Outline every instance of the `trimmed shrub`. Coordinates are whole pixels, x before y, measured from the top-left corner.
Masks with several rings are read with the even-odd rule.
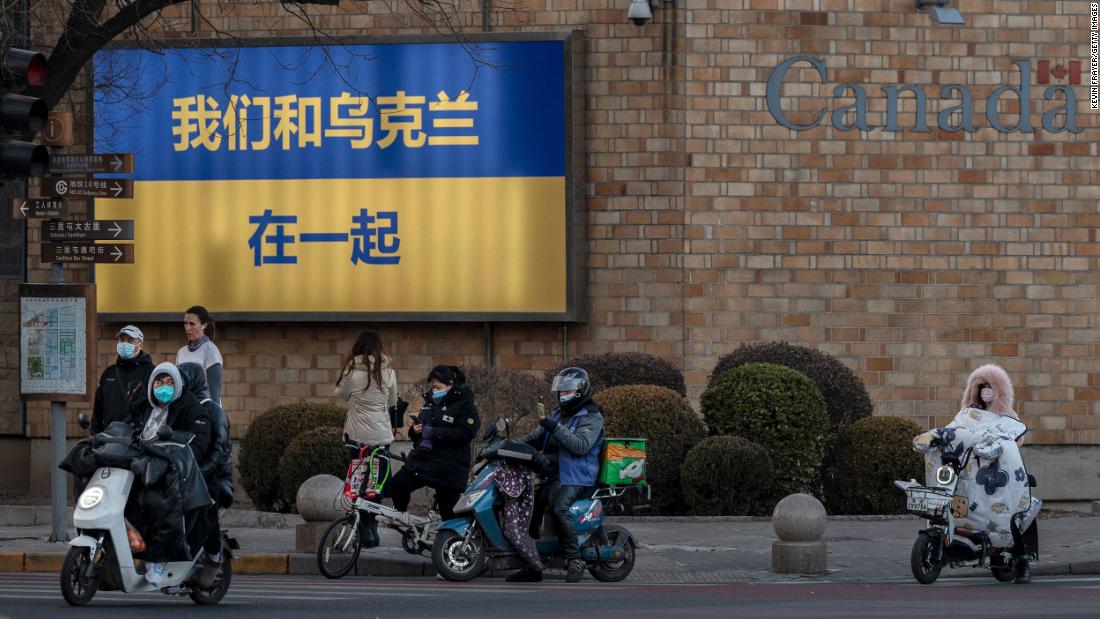
[[[239,457],[240,480],[257,510],[290,512],[294,506],[293,497],[289,504],[280,499],[279,463],[284,451],[291,441],[308,430],[321,426],[335,426],[342,429],[346,415],[346,409],[332,404],[302,403],[277,406],[258,416],[250,425],[241,442]]]
[[[924,483],[924,457],[912,450],[912,439],[926,430],[912,420],[896,417],[872,417],[859,420],[840,429],[835,437],[834,448],[835,466],[824,472],[825,504],[830,514],[905,514],[906,495],[893,484],[895,480],[916,479]]]
[[[820,351],[783,342],[768,342],[743,346],[720,359],[711,376],[711,384],[727,371],[748,363],[773,363],[791,368],[804,374],[816,384],[825,399],[830,423],[834,428],[871,415],[873,408],[869,395],[861,379],[849,368],[833,356]]]
[[[704,417],[712,435],[731,434],[743,437],[765,448],[773,465],[777,491],[783,495],[805,491],[812,488],[817,470],[821,463],[829,427],[824,398],[815,384],[803,374],[785,366],[763,363],[750,363],[735,368],[723,374],[704,390],[701,400]]]
[[[567,365],[552,368],[546,372],[546,379],[549,384],[557,373],[566,367],[579,367],[588,371],[594,392],[617,386],[644,384],[662,386],[677,392],[681,395],[686,395],[686,387],[682,372],[673,364],[662,358],[642,353],[605,353],[578,357],[570,360]]]
[[[650,385],[629,385],[609,388],[595,395],[594,401],[605,412],[605,436],[619,438],[648,438],[646,478],[651,486],[653,513],[660,515],[672,515],[685,513],[680,480],[680,467],[688,451],[706,436],[706,427],[693,410],[685,397],[668,388]],[[629,502],[623,502],[630,509]]]
[[[750,515],[767,515],[774,506],[773,498],[776,494],[772,466],[766,449],[741,437],[724,435],[709,437],[693,447],[688,453],[681,468],[681,485],[684,497],[691,514],[702,516]]]
[[[279,497],[281,504],[296,507],[297,492],[302,483],[314,475],[329,474],[344,480],[347,468],[347,456],[342,437],[342,427],[320,426],[304,432],[289,443],[280,459],[278,467]],[[333,500],[338,500],[334,495]]]
[[[499,418],[509,418],[512,437],[521,437],[534,429],[538,424],[537,404],[543,403],[548,413],[554,407],[550,401],[549,383],[537,377],[516,369],[497,367],[475,367],[466,368],[467,385],[474,395],[481,422],[479,434],[471,446],[472,457],[476,458],[483,445],[480,438]]]

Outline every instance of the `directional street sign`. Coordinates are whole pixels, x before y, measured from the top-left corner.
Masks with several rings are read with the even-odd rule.
[[[129,264],[134,262],[133,244],[97,244],[93,242],[73,243],[47,243],[41,245],[43,263],[88,263]]]
[[[78,178],[65,176],[45,179],[42,188],[43,193],[50,196],[70,198],[133,198],[133,179],[94,179]]]
[[[98,153],[90,155],[52,154],[50,158],[50,174],[110,173],[133,173],[133,153]]]
[[[68,206],[63,200],[54,198],[13,198],[11,202],[11,214],[13,219],[36,218],[48,218],[65,217],[68,213]]]
[[[54,219],[41,222],[42,242],[62,242],[104,240],[134,240],[133,220],[97,220],[79,221]]]

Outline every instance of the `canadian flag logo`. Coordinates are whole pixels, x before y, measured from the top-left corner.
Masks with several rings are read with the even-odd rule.
[[[1066,66],[1060,63],[1051,66],[1051,61],[1047,60],[1040,60],[1038,63],[1038,84],[1049,84],[1052,77],[1056,80],[1060,81],[1064,79],[1068,76],[1070,85],[1081,85],[1082,63],[1080,60],[1069,61],[1067,70]]]

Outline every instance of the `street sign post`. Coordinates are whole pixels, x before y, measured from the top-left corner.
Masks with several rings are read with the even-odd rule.
[[[133,179],[90,179],[65,176],[51,178],[42,186],[42,192],[47,196],[70,198],[110,198],[133,199]]]
[[[41,241],[46,242],[64,242],[106,240],[134,240],[134,220],[93,220],[81,221],[52,219],[42,222],[41,227],[42,232]]]
[[[50,157],[50,174],[114,173],[133,173],[133,157],[132,153],[97,153],[92,155],[68,154],[55,154]]]
[[[42,263],[79,263],[132,264],[134,260],[133,244],[112,243],[98,244],[93,242],[63,243],[43,242],[42,246]]]
[[[13,198],[11,202],[11,215],[13,219],[48,218],[64,217],[68,215],[68,206],[63,200],[54,198]]]

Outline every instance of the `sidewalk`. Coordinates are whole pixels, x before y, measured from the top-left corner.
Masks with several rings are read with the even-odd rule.
[[[908,517],[885,517],[873,520],[838,517],[828,521],[824,540],[829,544],[828,574],[817,576],[776,575],[769,571],[771,543],[775,538],[770,521],[754,519],[622,519],[618,521],[630,530],[641,545],[630,581],[664,583],[832,581],[910,581],[909,557],[912,544],[923,521]],[[296,516],[230,512],[226,520],[241,546],[233,571],[243,574],[317,574],[315,555],[293,553]],[[1038,576],[1100,574],[1100,517],[1088,516],[1043,517],[1039,521],[1040,561],[1032,571]],[[57,571],[67,546],[48,543],[49,526],[0,526],[0,572],[25,571]],[[379,576],[434,576],[429,556],[411,555],[400,549],[396,531],[382,529],[383,547],[362,552],[357,574]],[[991,577],[987,570],[945,569],[942,577]]]

